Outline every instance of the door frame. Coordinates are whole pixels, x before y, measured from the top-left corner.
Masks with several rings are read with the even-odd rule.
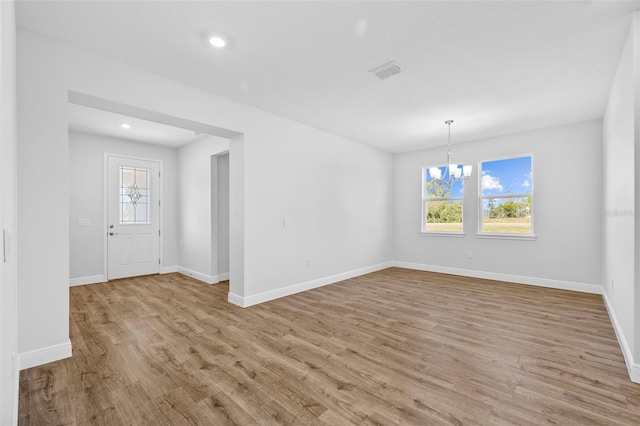
[[[163,244],[163,238],[165,234],[163,223],[163,212],[164,206],[163,199],[164,189],[163,180],[164,176],[163,167],[163,160],[150,158],[132,156],[120,154],[109,153],[105,152],[103,160],[103,248],[103,268],[105,280],[108,280],[108,219],[109,221],[108,212],[108,161],[109,157],[115,157],[142,161],[155,162],[159,164],[159,172],[160,174],[158,183],[159,187],[159,228],[160,232],[159,245],[159,255],[160,259],[159,272],[162,275],[164,267]]]

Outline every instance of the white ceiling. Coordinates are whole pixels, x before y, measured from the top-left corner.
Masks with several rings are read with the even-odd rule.
[[[393,153],[446,144],[446,119],[453,119],[452,134],[453,143],[602,117],[609,91],[630,24],[631,12],[640,8],[640,1],[493,1],[269,2],[118,1],[102,2],[18,1],[17,18],[20,26],[102,55],[214,93]],[[381,81],[367,71],[392,59],[403,69],[401,74]],[[230,48],[217,52],[206,43],[208,34],[222,34],[230,40]]]
[[[158,145],[171,148],[178,148],[203,137],[203,135],[193,131],[137,118],[75,104],[68,103],[68,118],[69,130],[77,132],[96,134],[119,139],[123,139]],[[123,122],[132,126],[128,129],[120,127]]]

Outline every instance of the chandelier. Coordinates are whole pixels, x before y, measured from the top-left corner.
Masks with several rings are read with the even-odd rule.
[[[462,178],[466,180],[472,175],[472,166],[453,163],[452,159],[451,144],[451,125],[454,120],[448,120],[444,122],[449,126],[448,144],[447,161],[444,173],[440,167],[433,167],[429,168],[429,174],[432,179],[439,181],[444,180],[448,180],[450,185],[456,180]]]

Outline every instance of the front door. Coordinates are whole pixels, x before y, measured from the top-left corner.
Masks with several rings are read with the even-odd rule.
[[[159,177],[160,166],[158,162],[140,160],[108,155],[107,160],[107,252],[108,264],[107,279],[113,279],[158,273],[160,268],[159,249],[160,241],[159,198]]]

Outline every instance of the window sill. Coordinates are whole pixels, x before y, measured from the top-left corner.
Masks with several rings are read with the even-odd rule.
[[[515,240],[520,240],[533,241],[537,239],[537,235],[523,234],[496,234],[476,233],[476,237],[480,239],[492,239]]]
[[[442,232],[432,231],[428,231],[426,232],[420,232],[420,235],[425,236],[446,237],[464,238],[465,237],[465,233],[461,232]]]

